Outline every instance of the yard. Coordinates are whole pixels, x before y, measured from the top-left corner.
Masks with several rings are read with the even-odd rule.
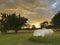
[[[33,32],[34,31],[19,31],[19,33],[17,34],[12,33],[4,34],[0,34],[0,45],[60,45],[60,41],[55,43],[43,43],[33,42],[28,39],[32,36]],[[56,32],[56,33],[60,38],[60,32]],[[60,40],[60,39],[59,38],[59,40]]]

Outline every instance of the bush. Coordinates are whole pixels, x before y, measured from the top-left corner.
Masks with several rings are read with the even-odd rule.
[[[60,38],[56,35],[47,35],[44,37],[41,36],[37,37],[34,36],[29,39],[30,41],[43,43],[53,43],[57,41],[59,41]]]

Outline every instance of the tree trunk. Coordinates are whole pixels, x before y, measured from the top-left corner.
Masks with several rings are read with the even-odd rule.
[[[18,32],[16,29],[15,31],[16,35]]]

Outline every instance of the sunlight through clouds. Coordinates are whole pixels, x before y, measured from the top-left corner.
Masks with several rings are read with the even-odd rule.
[[[37,21],[40,23],[42,19],[44,21],[45,20],[49,20],[47,21],[51,20],[51,19],[55,14],[56,13],[59,11],[60,11],[60,0],[0,0],[0,14],[1,12],[14,13],[18,13],[16,14],[20,13],[20,14],[29,18],[29,22],[32,23],[36,22]],[[38,21],[38,20],[39,20],[40,21]]]

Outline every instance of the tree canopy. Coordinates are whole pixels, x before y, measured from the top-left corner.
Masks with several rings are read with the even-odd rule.
[[[45,21],[40,24],[41,28],[46,28],[48,25],[48,21]]]
[[[26,24],[28,20],[27,18],[23,17],[19,14],[18,16],[15,14],[11,14],[7,15],[6,13],[1,13],[2,17],[2,21],[3,25],[6,30],[13,30],[17,33],[19,28],[20,28],[25,25],[26,25]]]
[[[55,26],[55,28],[60,28],[60,11],[53,17],[52,22],[53,26]]]

